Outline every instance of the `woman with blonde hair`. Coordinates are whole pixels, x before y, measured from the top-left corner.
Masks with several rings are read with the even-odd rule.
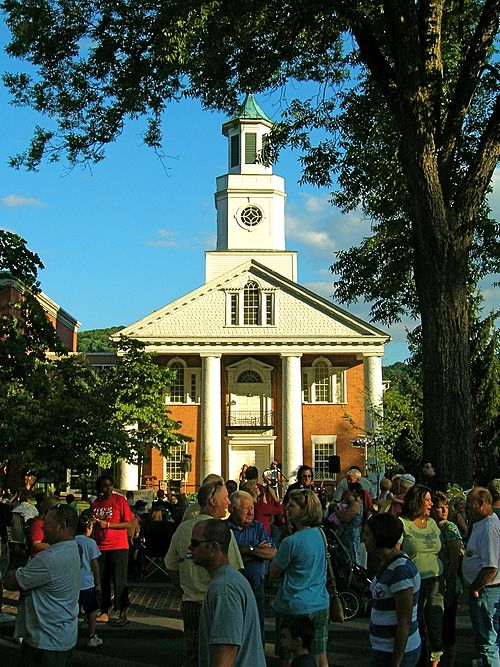
[[[277,652],[280,657],[280,663],[283,667],[289,664],[289,656],[285,654],[279,642],[280,632],[282,622],[292,616],[308,616],[314,624],[314,640],[310,651],[314,656],[318,667],[328,667],[328,661],[326,652],[328,636],[329,610],[329,597],[326,587],[326,540],[321,528],[323,513],[320,501],[314,492],[307,489],[291,490],[285,510],[287,517],[295,532],[282,540],[277,553],[270,566],[270,577],[280,578],[279,589],[273,604],[276,615]]]

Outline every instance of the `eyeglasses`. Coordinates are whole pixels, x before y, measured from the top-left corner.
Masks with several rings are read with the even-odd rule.
[[[190,542],[191,547],[195,548],[199,546],[199,545],[203,543],[216,542],[220,544],[220,540],[213,539],[199,540],[192,538]]]
[[[224,484],[222,481],[218,481],[214,486],[212,491],[209,497],[209,500],[214,497],[216,491],[224,486]]]

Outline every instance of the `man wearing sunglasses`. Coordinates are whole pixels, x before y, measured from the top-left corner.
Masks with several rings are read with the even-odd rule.
[[[202,607],[200,621],[199,652],[199,667],[209,667],[221,665],[235,667],[265,667],[266,663],[261,636],[259,617],[255,597],[247,580],[229,564],[228,549],[233,536],[230,530],[224,521],[210,520],[198,524],[194,527],[190,545],[193,561],[205,569],[210,577],[210,583]]]
[[[198,491],[198,502],[200,506],[200,513],[195,517],[181,523],[174,534],[169,548],[165,558],[165,564],[171,579],[182,591],[182,605],[181,609],[184,627],[184,667],[198,667],[198,635],[199,621],[202,603],[210,582],[210,578],[206,570],[194,562],[189,548],[194,529],[199,523],[204,522],[212,518],[221,519],[226,516],[229,505],[228,493],[223,481],[219,480],[203,484]],[[229,563],[237,569],[243,569],[243,563],[238,546],[232,535],[228,553]]]

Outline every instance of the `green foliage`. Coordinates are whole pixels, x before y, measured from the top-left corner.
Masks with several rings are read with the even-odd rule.
[[[154,363],[152,356],[144,352],[141,345],[132,341],[122,341],[123,354],[115,366],[104,370],[94,368],[84,355],[73,355],[53,361],[40,362],[40,378],[44,380],[33,392],[20,387],[11,387],[9,394],[0,397],[0,460],[15,461],[29,471],[58,481],[64,477],[67,468],[83,472],[98,465],[108,467],[119,459],[138,463],[153,446],[167,456],[171,447],[187,439],[178,432],[179,425],[169,418],[164,401],[164,389],[171,379],[170,372]]]
[[[77,348],[78,352],[113,352],[116,348],[114,344],[109,340],[112,335],[123,329],[123,326],[113,326],[113,327],[83,331],[78,331],[78,337]]]
[[[472,350],[471,358],[472,368],[472,390],[474,399],[475,437],[475,466],[476,478],[484,482],[498,476],[498,472],[500,464],[500,338],[498,329],[495,324],[499,316],[499,312],[492,312],[482,320],[478,319],[472,330],[471,346]]]
[[[15,379],[25,378],[29,380],[37,374],[37,362],[44,359],[47,350],[62,353],[63,347],[37,298],[40,291],[37,275],[39,269],[43,269],[43,265],[38,256],[26,247],[26,241],[16,234],[0,229],[0,289],[8,289],[9,284],[13,284],[18,295],[15,300],[2,306],[0,314],[0,391],[5,391],[5,383]]]

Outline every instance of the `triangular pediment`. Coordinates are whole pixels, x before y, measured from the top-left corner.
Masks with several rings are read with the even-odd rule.
[[[358,318],[313,292],[291,281],[254,260],[249,260],[236,268],[154,312],[122,330],[120,334],[135,338],[153,344],[181,342],[221,343],[252,341],[295,341],[370,340],[382,345],[390,339],[387,334]],[[227,320],[227,293],[242,290],[247,281],[253,279],[262,290],[275,292],[275,324],[271,326],[230,326]]]

